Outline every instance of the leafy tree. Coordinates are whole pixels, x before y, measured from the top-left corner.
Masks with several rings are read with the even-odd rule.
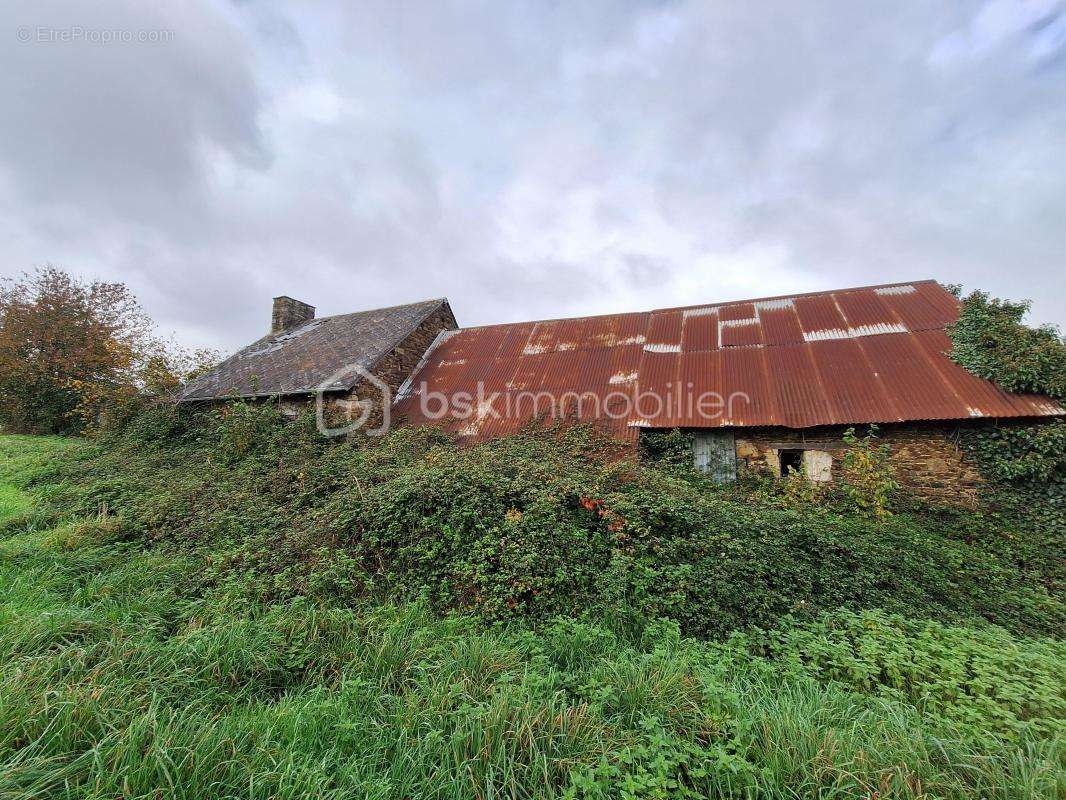
[[[1015,302],[993,298],[983,292],[976,291],[963,298],[958,321],[950,331],[952,342],[952,359],[975,375],[992,381],[1009,391],[1042,393],[1058,400],[1066,399],[1066,344],[1055,326],[1028,327],[1021,322],[1030,305],[1029,301]]]
[[[960,441],[991,486],[984,500],[989,509],[1018,527],[1051,564],[1063,564],[1063,544],[1066,540],[1066,423],[1061,419],[1046,419],[1035,422],[1014,422],[968,429]],[[950,330],[953,360],[972,373],[990,380],[1010,391],[1042,393],[1060,402],[1066,400],[1066,342],[1054,326],[1031,328],[1021,322],[1030,302],[1014,302],[991,298],[983,292],[974,292],[963,299],[958,323]],[[1062,586],[1063,570],[1055,569],[1050,582]]]
[[[99,281],[84,282],[51,265],[0,285],[0,425],[9,430],[32,433],[74,433],[99,427],[106,417],[147,396],[166,396],[174,391],[188,370],[210,357],[204,352],[191,353],[154,336],[152,322],[125,284]]]

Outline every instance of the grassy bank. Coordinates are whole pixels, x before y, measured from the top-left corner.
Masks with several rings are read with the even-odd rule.
[[[763,797],[1052,798],[1063,793],[1064,643],[1038,630],[1053,621],[1038,577],[988,546],[955,542],[999,574],[1003,627],[987,624],[1000,610],[957,577],[955,594],[938,597],[940,575],[904,563],[900,580],[819,587],[836,573],[819,571],[801,587],[781,585],[759,558],[720,549],[720,584],[754,583],[767,597],[699,593],[680,578],[712,564],[678,550],[699,526],[716,525],[700,547],[730,548],[753,523],[770,560],[789,547],[792,575],[807,575],[805,550],[832,544],[841,560],[855,557],[865,521],[814,516],[828,531],[807,544],[794,512],[769,505],[736,530],[723,526],[735,507],[686,482],[642,472],[634,487],[591,471],[591,461],[528,443],[486,454],[475,464],[446,445],[396,441],[366,452],[326,451],[288,439],[276,445],[229,425],[220,432],[171,431],[165,445],[113,441],[102,449],[47,440],[0,437],[0,797],[275,797],[398,798],[603,797]],[[614,541],[610,603],[592,603],[572,587],[588,577],[551,572],[571,564],[545,530],[568,541]],[[649,572],[654,546],[671,569],[670,596]],[[871,609],[868,601],[830,609],[843,595],[920,611],[906,615]],[[907,521],[893,520],[886,534],[902,541],[913,533]],[[413,543],[432,532],[446,543],[423,553]],[[541,471],[506,470],[523,452]],[[713,603],[723,606],[715,621],[696,625]],[[595,608],[579,619],[576,602]],[[598,559],[595,547],[576,555]]]
[[[54,519],[104,515],[114,537],[187,557],[194,552],[208,560],[214,582],[268,603],[299,596],[327,604],[365,602],[425,603],[434,611],[471,613],[487,621],[541,621],[590,613],[640,622],[664,617],[675,620],[686,635],[719,639],[752,626],[773,627],[786,616],[809,618],[840,608],[876,608],[951,623],[990,622],[1022,635],[1052,635],[1066,628],[1066,606],[1062,601],[1065,532],[1003,527],[980,513],[903,507],[890,517],[861,513],[847,494],[809,499],[779,494],[780,482],[719,487],[696,474],[619,455],[618,445],[580,427],[553,435],[524,435],[465,449],[434,432],[403,429],[358,445],[324,443],[310,419],[286,425],[273,408],[236,406],[224,418],[179,416],[167,408],[145,415],[106,442],[71,448],[34,480]]]

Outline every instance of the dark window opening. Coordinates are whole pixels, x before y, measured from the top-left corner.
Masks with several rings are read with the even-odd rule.
[[[797,449],[784,449],[779,451],[780,471],[781,477],[787,477],[790,471],[801,473],[803,468],[803,450]]]

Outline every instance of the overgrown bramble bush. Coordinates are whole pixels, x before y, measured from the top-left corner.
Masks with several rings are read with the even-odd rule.
[[[841,480],[822,482],[810,481],[803,468],[798,471],[790,469],[787,475],[780,478],[770,472],[764,463],[739,462],[736,485],[725,489],[739,498],[749,498],[753,495],[773,506],[803,510],[817,507],[844,513],[859,513],[875,517],[891,515],[891,505],[900,487],[895,478],[895,469],[890,458],[891,452],[889,444],[878,444],[878,427],[871,424],[863,436],[859,437],[853,427],[846,430],[843,437],[846,444],[841,466]],[[640,446],[642,459],[693,484],[715,491],[713,476],[698,472],[693,467],[693,436],[691,432],[675,429],[642,436]]]
[[[409,431],[358,446],[324,444],[309,425],[283,426],[269,406],[248,406],[243,419],[152,417],[109,444],[50,452],[48,466],[14,457],[0,438],[0,489],[29,484],[48,492],[54,507],[31,527],[24,502],[0,508],[0,797],[465,797],[594,798],[737,797],[1055,798],[1061,795],[1063,697],[1061,640],[1020,638],[978,622],[964,629],[870,609],[782,617],[774,611],[780,594],[800,608],[834,603],[841,572],[827,571],[797,593],[793,584],[817,562],[839,560],[867,580],[860,543],[876,534],[890,540],[873,567],[903,577],[880,594],[915,614],[973,615],[978,582],[990,579],[988,615],[1012,619],[1025,581],[1006,556],[975,543],[960,548],[948,521],[900,513],[880,521],[860,515],[783,509],[633,463],[604,464],[597,451],[612,444],[580,429],[461,451],[436,431]],[[487,561],[482,554],[543,546],[533,522],[547,513],[581,528],[623,566],[607,584],[620,591],[597,603],[592,590],[552,598],[572,616],[540,620],[536,604],[499,605],[509,585],[490,586],[473,611],[499,607],[516,622],[485,627],[474,615],[429,613],[424,605],[365,602],[382,595],[435,597],[417,584],[447,580],[459,563],[508,572],[507,560]],[[732,634],[721,643],[686,639],[677,620],[651,618],[648,609],[664,598],[652,568],[659,563],[699,580],[723,576],[721,592],[685,599],[691,613],[731,613],[730,621],[772,618],[774,630]],[[403,566],[394,528],[412,522],[402,505],[389,505],[389,488],[433,486],[440,512],[422,533],[481,513],[435,565]],[[783,528],[802,524],[765,563],[784,572],[762,572],[761,547]],[[369,558],[361,523],[390,518]],[[340,507],[366,507],[322,535]],[[119,516],[99,514],[98,497],[113,496]],[[563,576],[576,559],[546,552]],[[946,548],[959,560],[939,565],[932,550]],[[258,436],[244,436],[251,416],[263,422]],[[231,435],[242,445],[220,454],[220,440]],[[699,556],[713,534],[712,560]],[[764,608],[739,593],[745,583]],[[858,604],[877,594],[870,584]]]
[[[689,634],[716,637],[753,625],[769,626],[786,614],[810,616],[824,609],[876,607],[948,619],[982,617],[1015,631],[1055,631],[1063,625],[1063,605],[1020,573],[1011,555],[909,514],[879,518],[835,507],[781,507],[776,501],[725,490],[672,469],[626,460],[619,444],[583,426],[526,434],[463,449],[438,431],[399,429],[376,441],[325,443],[310,419],[286,424],[272,406],[260,404],[189,418],[180,411],[160,409],[105,444],[81,446],[59,461],[41,483],[57,509],[95,515],[101,507],[124,518],[124,531],[160,546],[209,549],[216,580],[269,599],[305,595],[322,602],[367,598],[422,599],[441,610],[464,609],[488,619],[539,619],[600,610],[632,621],[669,616]]]
[[[802,509],[827,504],[834,488],[830,482],[817,482],[810,479],[804,470],[799,471],[789,470],[788,474],[779,481],[775,481],[770,484],[774,490],[773,494],[780,498],[781,504],[785,507]]]

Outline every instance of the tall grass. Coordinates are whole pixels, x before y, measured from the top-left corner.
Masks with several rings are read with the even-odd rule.
[[[720,645],[686,639],[667,621],[635,628],[604,621],[557,620],[534,628],[513,624],[490,627],[466,616],[439,616],[418,605],[341,607],[301,600],[266,605],[211,581],[207,552],[168,552],[123,541],[106,517],[52,526],[31,524],[32,500],[15,492],[6,527],[0,529],[0,798],[325,798],[770,797],[1031,798],[1063,796],[1062,737],[1022,735],[1011,740],[921,709],[920,704],[865,692],[757,657],[742,636]],[[31,444],[0,440],[0,455],[18,449],[20,463],[0,467],[9,480],[42,465],[26,455]]]

